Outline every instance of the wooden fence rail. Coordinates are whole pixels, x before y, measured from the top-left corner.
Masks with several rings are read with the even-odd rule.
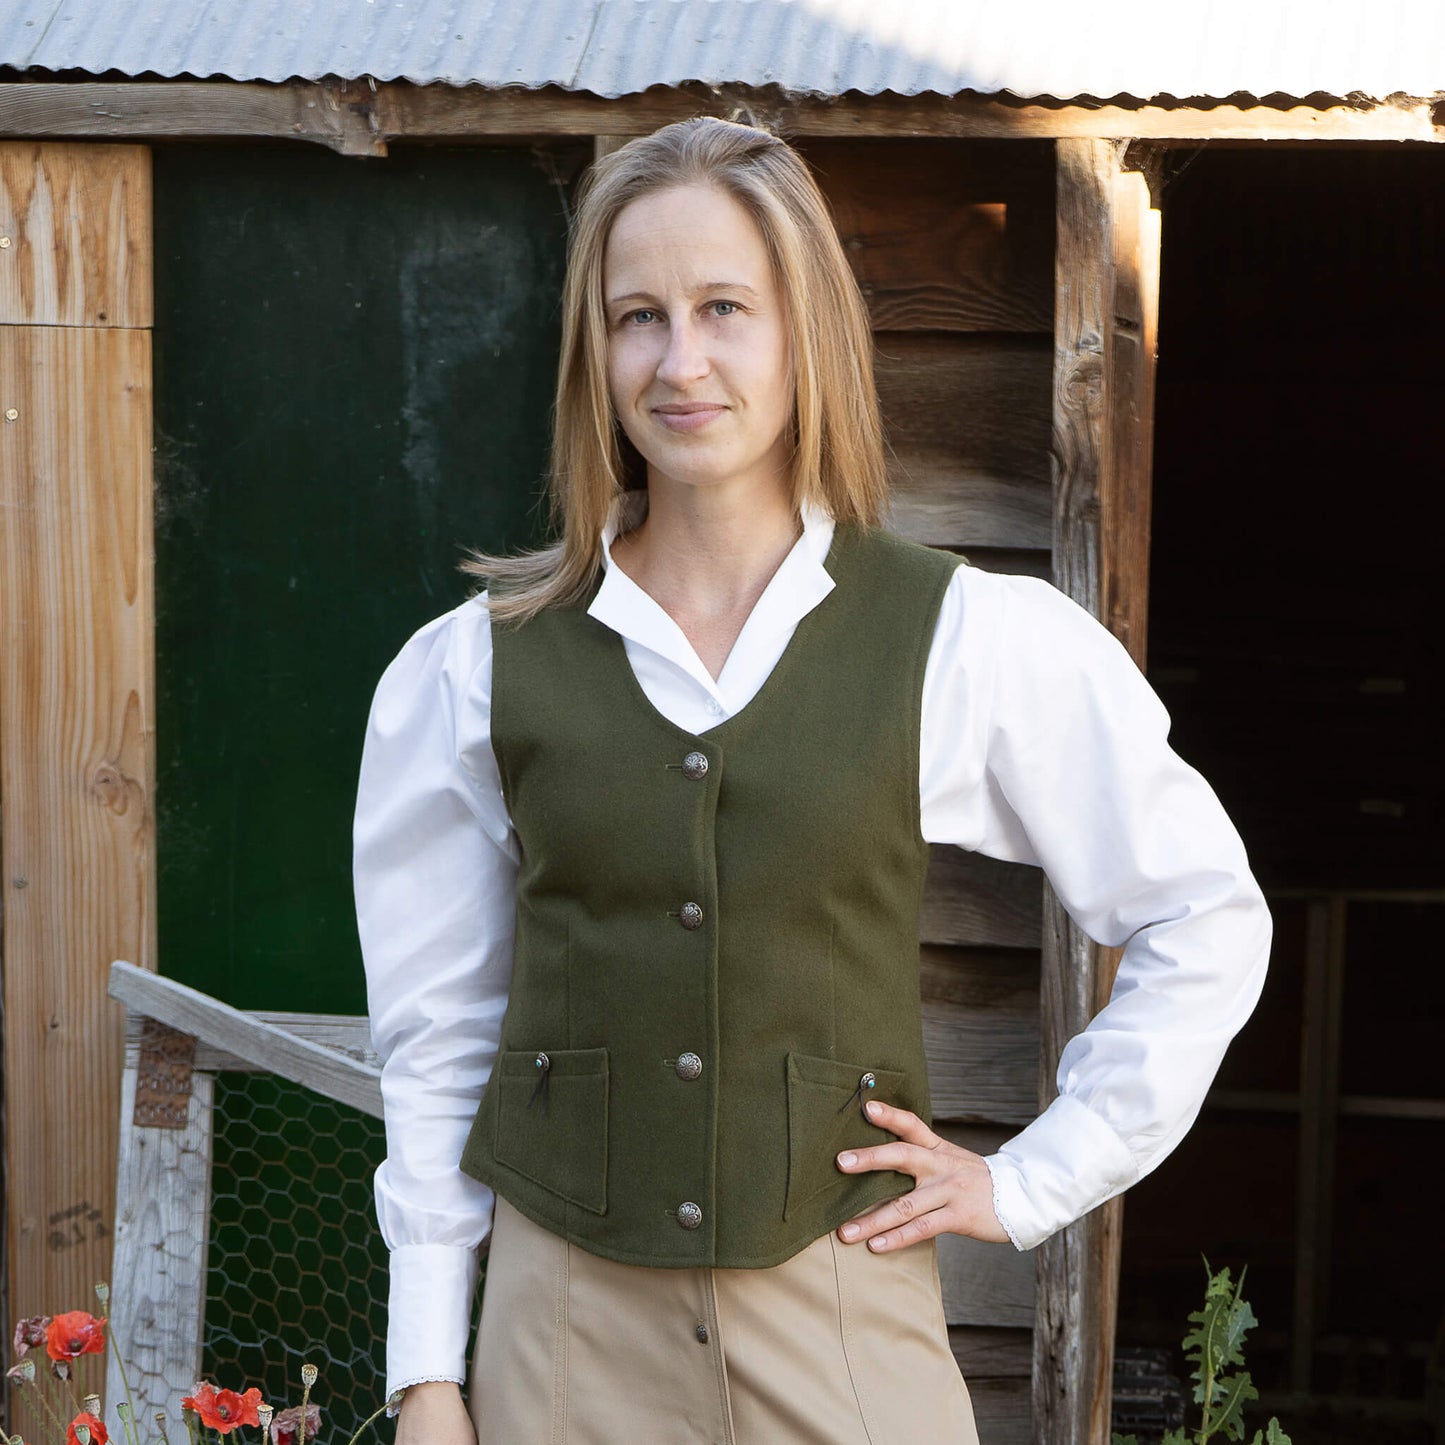
[[[270,1072],[379,1119],[382,1113],[379,1062],[370,1047],[367,1018],[238,1010],[201,992],[120,960],[111,965],[109,994],[127,1007],[109,1326],[114,1347],[109,1354],[105,1399],[118,1402],[126,1393],[116,1361],[118,1352],[126,1360],[132,1399],[144,1434],[158,1409],[172,1415],[200,1377],[210,1226],[213,1078],[218,1071]]]

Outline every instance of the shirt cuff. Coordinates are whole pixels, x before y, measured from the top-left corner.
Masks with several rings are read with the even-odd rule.
[[[475,1247],[435,1244],[412,1244],[395,1247],[390,1254],[390,1270],[386,1384],[388,1401],[397,1390],[414,1383],[437,1380],[465,1381],[466,1373],[465,1356],[480,1269],[479,1253]]]
[[[1017,1249],[1028,1250],[1135,1182],[1140,1171],[1127,1145],[1103,1119],[1077,1100],[1067,1095],[1057,1097],[1041,1116],[985,1160],[992,1176],[995,1213]]]

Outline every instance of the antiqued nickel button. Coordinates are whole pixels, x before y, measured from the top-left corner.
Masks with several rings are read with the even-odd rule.
[[[702,1059],[695,1053],[690,1051],[682,1054],[675,1062],[675,1070],[680,1079],[687,1080],[695,1080],[701,1075],[703,1068]]]
[[[706,1324],[700,1321],[695,1328],[695,1334],[698,1344],[708,1344],[709,1334]]]
[[[697,780],[702,778],[706,775],[709,765],[706,755],[696,750],[687,754],[683,760],[682,769],[684,776],[691,780]]]
[[[680,922],[685,929],[693,931],[699,928],[703,921],[703,910],[699,904],[691,901],[683,904],[679,914]]]
[[[700,1227],[703,1217],[701,1207],[693,1202],[688,1201],[679,1205],[676,1216],[678,1225],[687,1230],[694,1230]]]

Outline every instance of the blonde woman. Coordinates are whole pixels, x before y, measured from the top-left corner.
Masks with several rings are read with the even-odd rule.
[[[375,1045],[382,1058],[388,1153],[376,1176],[377,1209],[392,1256],[387,1390],[402,1389],[399,1445],[513,1441],[897,1442],[977,1440],[968,1392],[948,1349],[934,1243],[945,1230],[1027,1249],[1153,1169],[1190,1126],[1225,1047],[1259,996],[1271,928],[1238,837],[1206,783],[1167,747],[1165,713],[1116,641],[1046,583],[984,573],[879,531],[887,494],[867,316],[824,203],[797,153],[761,129],[700,118],[634,141],[596,164],[579,201],[567,276],[551,482],[557,543],[533,556],[477,559],[490,588],[417,632],[380,680],[368,729],[356,817],[356,891]],[[917,980],[918,910],[930,842],[1041,865],[1083,928],[1125,951],[1111,1002],[1061,1057],[1058,1101],[987,1159],[931,1131]],[[482,1245],[491,1248],[476,1348],[464,1361]]]

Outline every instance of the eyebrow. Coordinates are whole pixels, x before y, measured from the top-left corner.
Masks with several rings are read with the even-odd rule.
[[[693,297],[715,291],[731,291],[745,293],[752,297],[757,297],[757,291],[741,281],[708,281],[694,288],[689,294]],[[608,308],[636,301],[649,302],[656,302],[657,298],[650,293],[642,292],[634,292],[623,295],[605,298],[604,305]]]

